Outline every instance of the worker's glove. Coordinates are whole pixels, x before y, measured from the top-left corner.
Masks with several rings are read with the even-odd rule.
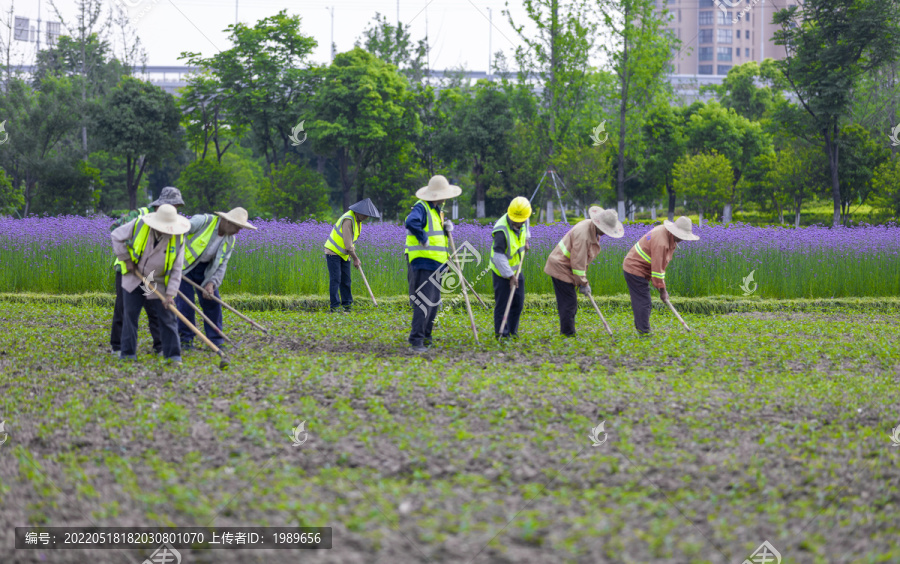
[[[582,294],[586,296],[590,296],[592,292],[591,293],[591,288],[589,283],[579,287],[579,292]]]
[[[660,294],[660,299],[665,302],[669,302],[669,295],[666,289],[664,288],[663,288],[659,290]]]
[[[452,232],[454,230],[454,226],[451,220],[445,220],[444,225],[443,223],[444,230],[448,232]]]

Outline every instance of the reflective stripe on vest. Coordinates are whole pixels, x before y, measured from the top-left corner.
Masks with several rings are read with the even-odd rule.
[[[570,258],[570,254],[569,250],[565,247],[564,241],[561,240],[558,245],[563,253],[567,258]]]
[[[200,230],[189,237],[186,243],[185,253],[184,257],[185,261],[184,265],[187,267],[194,263],[203,253],[212,238],[218,225],[219,217],[213,215],[209,215]]]
[[[448,245],[448,238],[443,230],[443,222],[441,214],[420,199],[415,205],[421,204],[425,207],[427,221],[424,232],[428,243],[427,247],[420,245],[419,241],[411,232],[407,231],[405,254],[410,262],[417,258],[427,258],[444,264],[449,260]]]
[[[137,265],[146,248],[149,239],[150,227],[140,218],[135,224],[133,231],[133,236],[127,247],[133,263]],[[164,266],[165,271],[164,278],[164,286],[168,287],[169,276],[177,256],[178,245],[180,245],[183,237],[182,235],[173,235],[169,237],[167,245]],[[149,273],[142,273],[149,276]]]
[[[325,248],[334,252],[343,260],[348,260],[349,256],[349,252],[344,246],[344,242],[342,230],[343,222],[348,218],[352,220],[353,230],[353,243],[359,238],[361,231],[361,224],[354,216],[352,211],[348,211],[339,218],[337,222],[333,227],[325,244]]]
[[[640,246],[640,242],[637,242],[634,247],[639,256],[640,256],[649,263],[652,263],[651,257],[644,252]],[[665,278],[665,272],[659,272],[651,271],[651,277],[652,277],[664,280]]]
[[[124,261],[115,258],[113,265],[114,269],[123,274],[126,270]],[[135,219],[139,219],[147,214],[152,213],[148,206],[137,209],[138,215]]]
[[[520,262],[523,249],[527,239],[528,229],[528,224],[527,220],[519,229],[519,234],[516,236],[508,222],[508,215],[504,214],[496,223],[492,231],[492,238],[494,233],[501,232],[505,234],[507,241],[507,252],[506,254],[509,258],[509,265],[515,272],[515,268]],[[501,275],[498,269],[493,262],[494,253],[493,242],[491,248],[491,260],[490,267],[493,272],[499,276]]]

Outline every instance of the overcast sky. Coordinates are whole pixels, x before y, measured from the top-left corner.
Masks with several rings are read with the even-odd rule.
[[[129,16],[141,39],[150,65],[184,65],[177,58],[182,51],[202,52],[206,56],[229,47],[224,28],[235,22],[235,8],[239,22],[250,24],[284,9],[302,17],[302,31],[319,41],[313,56],[314,62],[330,61],[331,23],[330,6],[334,6],[334,40],[338,52],[349,50],[378,11],[386,15],[392,23],[396,23],[398,3],[392,0],[103,0],[108,7],[118,2],[127,7]],[[399,0],[399,21],[411,25],[411,36],[415,41],[427,35],[431,38],[430,68],[441,70],[463,66],[469,70],[487,70],[489,47],[488,7],[493,11],[493,28],[492,51],[503,50],[510,57],[519,41],[502,12],[505,0]],[[14,4],[14,15],[32,18],[31,25],[36,25],[39,3],[43,31],[48,20],[57,20],[48,0],[0,0],[0,11],[5,16]],[[35,45],[15,41],[20,60],[30,65]],[[55,0],[64,17],[71,18],[75,15],[75,0]],[[510,10],[517,23],[525,20],[525,12],[519,0],[510,0]]]

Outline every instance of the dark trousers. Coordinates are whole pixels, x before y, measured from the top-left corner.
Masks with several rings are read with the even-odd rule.
[[[650,286],[649,280],[645,278],[623,271],[624,277],[630,293],[632,307],[635,327],[639,333],[646,334],[650,332],[650,324],[649,322],[652,309]]]
[[[150,300],[143,295],[143,291],[139,285],[133,292],[123,291],[123,326],[121,336],[121,355],[124,357],[135,356],[137,348],[137,331],[138,321],[141,309],[145,309],[157,318],[161,339],[163,355],[167,358],[181,357],[181,350],[177,333],[176,317],[173,313],[163,307],[161,300],[157,299]]]
[[[573,283],[560,280],[554,277],[551,277],[556,298],[558,312],[560,323],[560,332],[566,336],[571,336],[575,335],[575,319],[578,308],[577,298],[578,294],[577,288]]]
[[[330,306],[332,311],[342,305],[345,309],[349,310],[353,302],[351,287],[351,261],[342,259],[336,255],[325,255],[327,267],[329,275],[329,286]]]
[[[194,304],[195,288],[184,279],[189,279],[199,285],[203,282],[208,263],[199,263],[189,272],[183,274],[179,290],[190,302]],[[223,318],[221,305],[217,302],[203,297],[203,291],[195,291],[202,311],[221,330],[223,326]],[[184,300],[179,295],[176,299],[176,304],[180,313],[190,321],[192,325],[196,325],[195,320],[195,310]],[[181,342],[191,343],[195,335],[193,331],[179,319],[178,324],[178,331]],[[221,346],[225,341],[217,332],[204,321],[204,327],[207,338],[217,346]],[[219,297],[218,289],[215,289],[214,296]]]
[[[509,279],[501,277],[492,272],[495,302],[494,313],[494,320],[495,336],[500,336],[500,328],[506,308],[511,292]],[[524,287],[524,274],[519,273],[518,285],[514,293],[506,325],[504,329],[503,336],[517,335],[519,320],[524,307],[525,288]]]
[[[411,331],[408,340],[411,346],[425,346],[430,345],[432,338],[432,332],[436,315],[441,302],[441,288],[440,284],[442,272],[422,270],[408,265],[408,278],[410,302],[413,310]]]
[[[115,277],[115,282],[116,294],[110,338],[110,344],[113,351],[120,351],[124,312],[123,297],[124,291],[121,285],[122,277],[121,273],[117,271]],[[148,317],[149,330],[152,338],[154,351],[158,353],[162,350],[162,342],[159,329],[159,323],[155,309],[144,307]]]

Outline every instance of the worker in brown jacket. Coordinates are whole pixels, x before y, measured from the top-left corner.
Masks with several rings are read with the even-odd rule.
[[[590,218],[580,222],[569,231],[551,253],[543,271],[551,277],[557,301],[557,307],[560,320],[560,330],[563,335],[570,336],[575,335],[575,318],[577,311],[577,291],[587,296],[592,293],[586,274],[587,266],[600,252],[600,237],[604,234],[614,238],[621,238],[624,234],[624,228],[615,211],[594,206],[589,209]]]
[[[652,309],[649,281],[659,291],[661,299],[666,302],[669,298],[665,282],[665,270],[672,258],[679,242],[684,240],[691,241],[698,240],[699,236],[692,234],[692,222],[687,216],[681,216],[674,222],[665,220],[663,224],[656,227],[641,237],[627,254],[623,263],[624,276],[630,293],[635,326],[639,334],[649,334],[650,330],[649,320]]]

